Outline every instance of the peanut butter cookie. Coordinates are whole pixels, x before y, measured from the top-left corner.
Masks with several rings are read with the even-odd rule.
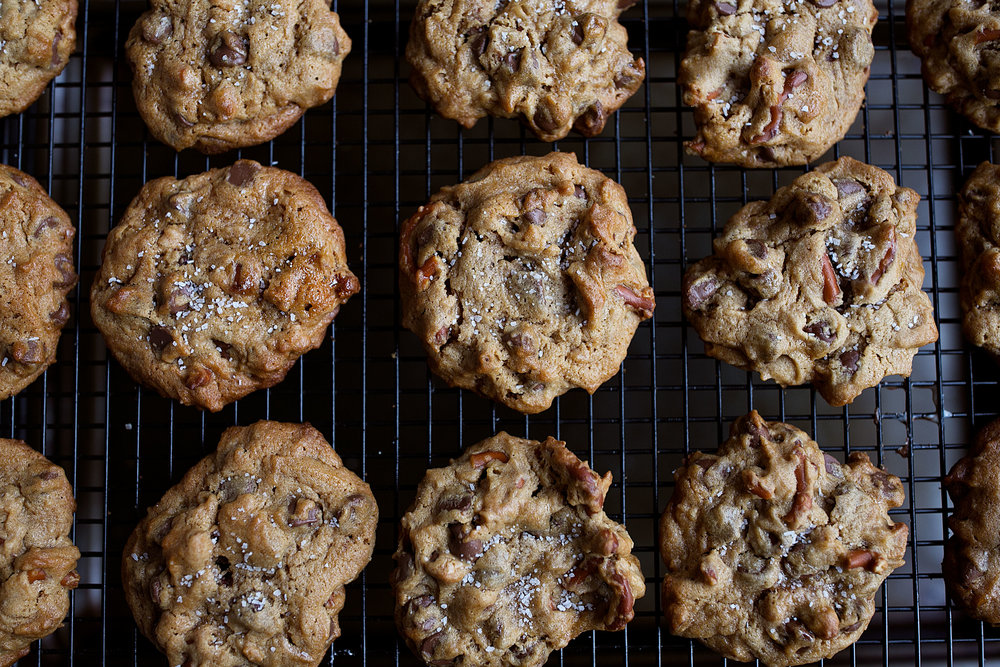
[[[962,274],[959,299],[963,314],[963,332],[968,340],[986,350],[1000,361],[1000,239],[1000,166],[984,162],[978,166],[959,193],[959,216],[955,227],[961,256]]]
[[[0,117],[22,112],[34,103],[51,81],[60,74],[68,62],[75,47],[75,24],[78,8],[77,0],[5,0],[0,6]]]

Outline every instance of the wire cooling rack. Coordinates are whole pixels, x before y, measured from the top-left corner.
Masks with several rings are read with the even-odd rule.
[[[39,644],[21,665],[164,665],[150,643],[137,634],[122,593],[118,567],[123,543],[140,516],[197,460],[214,449],[223,428],[266,418],[314,423],[373,488],[382,509],[374,558],[362,577],[350,586],[330,664],[417,664],[395,635],[389,582],[398,521],[426,467],[444,464],[463,447],[502,429],[538,439],[553,434],[616,480],[606,504],[611,516],[628,524],[649,588],[626,632],[581,635],[552,664],[721,664],[708,649],[664,632],[658,592],[662,568],[655,548],[657,519],[672,489],[672,473],[688,450],[716,448],[732,420],[751,409],[802,427],[838,457],[862,449],[904,480],[908,502],[894,514],[911,527],[906,565],[891,576],[878,599],[878,613],[860,641],[828,664],[986,664],[1000,660],[1000,635],[949,605],[940,572],[947,502],[939,480],[961,454],[974,431],[996,415],[1000,372],[993,361],[962,342],[956,292],[958,270],[953,233],[955,193],[974,166],[993,155],[995,141],[948,110],[922,83],[917,59],[908,51],[901,0],[881,6],[868,100],[849,134],[829,157],[845,154],[876,164],[921,194],[917,238],[927,269],[926,285],[939,319],[941,340],[917,354],[911,379],[890,378],[845,408],[831,408],[808,387],[783,389],[706,357],[696,334],[681,321],[679,291],[684,267],[708,253],[712,236],[747,199],[766,198],[805,169],[760,170],[714,167],[683,154],[682,140],[693,135],[692,113],[681,105],[675,77],[687,30],[678,2],[643,0],[624,16],[631,47],[648,62],[647,83],[594,140],[573,137],[557,145],[622,182],[630,197],[642,253],[658,300],[655,319],[640,327],[622,371],[592,397],[573,391],[540,416],[523,417],[471,394],[448,388],[430,375],[416,339],[400,329],[395,270],[397,224],[439,187],[463,179],[491,159],[550,150],[511,120],[485,120],[470,131],[430,114],[407,85],[402,57],[413,1],[342,0],[337,8],[354,43],[336,97],[269,144],[208,159],[190,150],[180,155],[150,138],[135,108],[122,43],[145,3],[135,0],[81,0],[78,49],[62,76],[27,113],[0,120],[1,159],[36,176],[78,223],[76,258],[81,278],[55,366],[19,396],[0,404],[0,434],[25,440],[65,467],[78,495],[74,537],[82,552],[80,580],[65,627]],[[346,232],[350,261],[364,289],[343,308],[322,348],[305,356],[278,387],[251,395],[213,416],[185,408],[136,386],[109,356],[89,316],[88,294],[107,232],[145,181],[163,175],[184,176],[231,163],[241,155],[303,174],[323,192]]]

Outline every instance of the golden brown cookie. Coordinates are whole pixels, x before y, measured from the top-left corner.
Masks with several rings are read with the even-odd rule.
[[[951,597],[975,618],[1000,626],[1000,595],[997,590],[1000,579],[1000,419],[990,424],[979,433],[975,443],[968,455],[958,461],[944,480],[944,485],[954,504],[954,512],[947,520],[952,533],[945,543],[942,571]]]
[[[345,603],[345,584],[356,578],[371,558],[379,510],[368,486],[348,469],[319,432],[309,425],[261,421],[249,427],[232,427],[224,431],[217,451],[194,466],[148,513],[132,534],[124,550],[122,570],[126,598],[141,632],[166,654],[170,665],[317,665],[340,632],[338,615]]]
[[[69,610],[69,591],[77,588],[80,578],[75,569],[80,553],[69,537],[75,509],[73,492],[63,470],[21,441],[0,439],[0,579],[0,666],[7,667],[28,654],[31,643],[51,634],[60,627]]]
[[[61,331],[71,315],[66,295],[78,283],[73,261],[75,228],[64,210],[50,198],[40,184],[27,174],[0,164],[0,243],[4,250],[0,268],[0,401],[16,394],[33,382],[55,360]]]
[[[447,467],[429,470],[418,487],[415,501],[402,520],[393,584],[396,597],[395,622],[410,648],[428,665],[534,666],[544,664],[551,651],[564,647],[578,634],[595,629],[619,631],[633,618],[633,602],[646,593],[638,559],[631,554],[633,543],[625,528],[607,517],[602,506],[612,478],[609,472],[602,478],[566,448],[566,444],[550,437],[543,442],[520,439],[502,432],[471,447]]]
[[[543,141],[558,141],[574,129],[586,136],[601,134],[607,119],[637,91],[645,76],[645,63],[628,52],[626,29],[617,21],[620,14],[637,0],[419,0],[412,22],[406,56],[413,69],[409,80],[418,94],[442,115],[470,128],[485,115],[519,119]]]
[[[804,664],[828,658],[855,642],[867,627],[875,610],[873,598],[887,576],[903,564],[908,532],[907,525],[893,522],[887,511],[903,503],[903,487],[900,479],[875,467],[864,453],[853,452],[846,465],[824,452],[803,431],[781,422],[766,422],[755,411],[733,423],[729,439],[713,454],[693,453],[675,474],[675,489],[660,522],[660,551],[666,564],[663,586],[664,613],[671,633],[696,639],[728,658],[740,661],[758,660],[772,667]]]
[[[145,184],[108,237],[101,267],[91,289],[91,313],[116,359],[136,380],[184,403],[215,411],[252,391],[279,383],[300,355],[321,345],[330,324],[342,304],[360,289],[357,279],[347,267],[343,233],[318,191],[307,181],[286,171],[242,159],[229,168],[216,169],[181,180],[166,177]]]
[[[403,224],[400,243],[400,283],[404,324],[423,341],[432,369],[451,385],[472,390],[524,413],[536,413],[548,408],[554,398],[577,386],[591,393],[617,372],[639,323],[652,316],[655,303],[642,261],[632,243],[636,231],[623,188],[603,174],[578,164],[573,154],[556,152],[543,157],[514,157],[490,163],[462,184],[444,188]]]
[[[959,214],[955,229],[961,257],[962,274],[959,300],[963,315],[963,332],[968,340],[1000,359],[1000,242],[1000,166],[984,162],[978,166],[959,193]]]
[[[845,157],[800,176],[792,184],[778,190],[770,200],[751,202],[737,213],[714,242],[714,254],[690,267],[684,277],[683,302],[685,314],[698,332],[709,355],[745,369],[759,371],[763,379],[775,379],[782,387],[812,382],[830,405],[844,405],[889,375],[909,376],[917,349],[938,339],[930,300],[921,288],[925,270],[914,238],[918,195],[911,189],[898,187],[887,172]]]
[[[989,2],[965,0],[907,0],[906,11],[910,47],[921,60],[924,79],[932,90],[944,96],[952,107],[978,126],[993,132],[1000,132],[1000,58],[996,57],[1000,36],[1000,8]]]
[[[0,6],[0,117],[22,112],[38,98],[52,79],[59,75],[66,65],[75,47],[75,22],[78,8],[76,0],[5,0]]]
[[[818,158],[845,135],[859,111],[874,52],[871,36],[878,14],[870,0],[690,0],[687,16],[694,29],[689,32],[687,49],[678,74],[684,104],[695,107],[696,139],[685,144],[689,152],[714,162],[727,162],[749,167],[804,164]]]
[[[330,10],[330,0],[252,0],[233,2],[151,0],[151,8],[133,25],[125,49],[134,74],[133,91],[138,109],[154,137],[179,150],[192,146],[207,154],[263,143],[279,135],[298,120],[308,108],[322,105],[334,96],[344,59],[351,50],[351,41],[341,27],[338,15]]]

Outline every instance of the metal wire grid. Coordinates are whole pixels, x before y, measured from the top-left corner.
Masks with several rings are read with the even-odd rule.
[[[929,271],[925,284],[939,317],[941,341],[920,351],[910,380],[890,379],[846,408],[832,409],[808,387],[784,390],[710,359],[680,316],[679,285],[685,265],[709,253],[711,238],[746,200],[768,197],[804,169],[750,171],[709,165],[683,154],[681,140],[694,134],[691,113],[681,106],[675,77],[687,30],[678,1],[646,0],[625,14],[632,48],[648,62],[648,82],[595,140],[572,138],[557,145],[621,181],[628,191],[658,305],[654,322],[641,326],[622,371],[591,397],[572,391],[541,416],[523,417],[432,379],[417,341],[399,329],[395,253],[397,223],[440,186],[462,179],[492,158],[549,151],[512,121],[484,121],[468,132],[429,113],[405,83],[406,66],[400,63],[413,1],[335,2],[354,44],[336,97],[271,143],[239,153],[307,176],[325,195],[345,230],[352,265],[364,290],[343,308],[324,347],[305,356],[283,383],[208,416],[137,387],[109,357],[88,315],[87,294],[106,234],[144,181],[164,174],[187,175],[232,162],[237,156],[178,155],[149,137],[135,110],[122,44],[144,3],[139,0],[81,0],[77,53],[62,76],[27,113],[1,120],[2,160],[34,174],[78,222],[77,265],[81,278],[56,365],[21,395],[0,405],[0,433],[27,441],[67,469],[79,501],[73,537],[82,550],[81,577],[65,627],[42,643],[21,664],[162,664],[162,657],[136,632],[120,588],[119,559],[124,540],[144,511],[197,460],[213,449],[224,427],[261,418],[311,421],[329,438],[349,466],[369,480],[382,508],[375,557],[363,576],[349,588],[340,637],[328,661],[347,664],[416,664],[393,630],[389,576],[398,520],[424,471],[499,429],[539,438],[553,434],[616,479],[606,507],[634,536],[649,588],[626,632],[583,635],[551,660],[555,664],[717,664],[724,661],[697,644],[671,636],[662,629],[655,525],[672,487],[672,472],[687,451],[715,448],[734,418],[754,407],[767,417],[796,423],[838,456],[862,449],[904,480],[909,500],[895,513],[912,528],[906,566],[890,576],[869,631],[829,664],[986,664],[1000,657],[999,635],[949,606],[939,572],[947,502],[939,482],[979,426],[995,416],[999,373],[992,360],[962,344],[956,293],[958,267],[952,237],[956,189],[980,160],[992,158],[994,142],[950,112],[921,82],[918,63],[907,48],[901,0],[882,6],[867,103],[847,138],[834,150],[876,164],[922,195],[917,239]]]

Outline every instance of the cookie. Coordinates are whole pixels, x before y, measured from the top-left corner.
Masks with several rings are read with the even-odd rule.
[[[103,261],[91,289],[91,314],[116,359],[135,379],[184,404],[215,411],[253,391],[279,383],[300,355],[321,345],[340,305],[359,290],[359,282],[346,265],[343,233],[315,187],[289,172],[242,159],[229,168],[216,169],[181,180],[162,178],[146,183],[109,236],[103,252]]]
[[[969,341],[986,350],[1000,361],[1000,286],[1000,181],[1000,166],[984,162],[978,166],[959,193],[959,213],[956,228],[963,272],[960,285],[959,300],[963,315],[963,332]]]
[[[970,2],[963,0],[906,0],[906,18],[911,49],[921,60],[923,77],[930,88],[944,97],[953,108],[980,127],[993,132],[1000,132],[1000,61],[995,54],[1000,36],[1000,9],[988,2]]]
[[[0,117],[21,113],[35,102],[52,80],[62,72],[75,48],[75,22],[78,8],[76,0],[7,0],[0,6]]]
[[[555,397],[577,386],[591,393],[617,372],[638,324],[652,315],[655,304],[642,261],[632,243],[636,231],[623,188],[599,172],[579,165],[572,153],[552,153],[544,157],[514,157],[493,162],[459,185],[444,188],[403,224],[400,243],[400,284],[404,324],[423,341],[432,369],[450,384],[474,391],[526,414],[547,409]]]
[[[730,219],[720,237],[714,240],[714,254],[690,267],[684,278],[682,301],[685,314],[705,343],[706,354],[744,369],[759,371],[763,379],[774,379],[784,387],[811,382],[832,406],[844,405],[889,375],[909,376],[916,349],[938,339],[930,300],[920,288],[925,274],[914,236],[918,194],[907,188],[897,187],[889,173],[844,156],[799,177],[790,185],[779,189],[771,200],[751,202]]]
[[[80,553],[69,537],[75,509],[73,492],[63,470],[19,440],[0,439],[0,537],[0,666],[7,667],[28,654],[31,643],[56,631],[69,611],[69,591],[77,587],[81,577],[75,570]]]
[[[560,442],[550,437],[543,442],[520,439],[502,432],[469,448],[447,467],[428,470],[418,489],[413,505],[402,519],[393,580],[396,625],[413,652],[429,665],[531,666],[544,664],[551,651],[564,647],[578,634],[596,629],[619,631],[634,617],[633,602],[646,593],[638,559],[630,553],[634,544],[624,527],[608,518],[602,508],[612,475],[599,476]]]
[[[980,432],[969,454],[957,462],[943,481],[954,504],[954,512],[947,521],[952,534],[945,542],[942,570],[951,598],[975,618],[996,625],[1000,625],[1000,596],[997,583],[1000,578],[1000,419],[990,424]]]
[[[432,105],[438,113],[471,129],[484,115],[519,119],[543,141],[558,141],[573,129],[590,138],[601,133],[609,117],[637,91],[645,76],[645,63],[628,52],[626,29],[617,21],[620,14],[637,0],[419,0],[412,22],[405,56],[412,67],[410,82],[420,97]]]
[[[821,156],[845,135],[859,111],[874,54],[871,33],[879,15],[870,0],[691,0],[687,13],[693,29],[688,34],[687,48],[678,73],[683,103],[695,108],[696,137],[685,144],[688,152],[713,162],[734,163],[748,168],[806,164]]]
[[[903,487],[900,479],[873,466],[867,455],[853,451],[846,465],[824,452],[803,431],[781,422],[765,422],[755,410],[733,423],[729,439],[713,454],[693,453],[675,473],[675,489],[661,520],[661,554],[666,564],[663,586],[664,615],[671,633],[696,639],[728,658],[740,661],[758,660],[772,667],[804,664],[828,658],[857,641],[874,614],[873,598],[888,575],[903,564],[908,532],[907,525],[893,522],[887,511],[903,503]]]
[[[65,211],[56,204],[37,181],[22,171],[0,164],[0,242],[5,251],[0,266],[0,401],[13,396],[29,385],[55,361],[61,331],[71,315],[66,295],[78,283],[73,261],[75,229]]]
[[[202,460],[150,510],[132,533],[124,550],[122,572],[126,598],[140,631],[166,655],[170,665],[317,665],[340,632],[338,615],[345,603],[345,584],[355,579],[371,558],[379,510],[368,486],[348,469],[319,432],[309,425],[261,421],[247,427],[231,427],[223,433],[217,451]]]
[[[270,141],[296,122],[308,108],[320,106],[332,98],[340,78],[342,62],[351,50],[351,41],[341,27],[338,15],[330,10],[330,0],[250,0],[246,2],[224,3],[195,0],[184,2],[151,0],[151,7],[132,27],[125,48],[134,75],[133,91],[138,109],[153,136],[179,151],[190,146],[209,154]]]

